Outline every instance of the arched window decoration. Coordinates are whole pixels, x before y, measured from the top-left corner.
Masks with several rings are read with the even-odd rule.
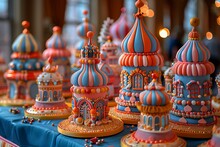
[[[204,97],[205,96],[210,96],[211,94],[211,83],[212,85],[211,81],[205,81],[203,84]]]
[[[43,97],[43,92],[44,91],[40,90],[39,91],[40,96],[39,94],[41,100]]]
[[[95,106],[96,110],[98,113],[98,118],[97,116],[98,120],[102,120],[100,119],[104,118],[104,110],[103,112],[105,103],[103,100],[99,100],[101,101],[96,102]]]
[[[148,119],[148,126],[152,127],[152,116],[149,116]]]
[[[172,91],[172,83],[170,82],[165,82],[165,90],[167,93],[171,93]]]
[[[183,85],[181,81],[179,80],[173,82],[174,94],[176,97],[182,97],[183,95]]]
[[[25,97],[25,93],[26,91],[25,87],[20,85],[18,89],[18,98],[24,98]]]
[[[44,91],[43,94],[43,101],[48,101],[48,95],[47,91]]]
[[[155,129],[157,132],[160,128],[160,119],[157,115],[155,118]]]
[[[127,71],[123,70],[122,71],[120,76],[121,80],[121,85],[122,87],[126,87],[128,85],[129,81],[127,80],[129,80],[128,76],[129,76]]]
[[[78,106],[80,109],[80,116],[83,117],[84,121],[86,119],[90,119],[90,116],[91,104],[89,104],[89,101],[85,100],[80,100],[82,101],[78,102]]]
[[[132,76],[132,89],[135,90],[143,90],[143,85],[144,87],[143,80],[143,76],[140,74],[136,74]]]
[[[38,85],[35,83],[31,84],[30,87],[29,94],[32,99],[35,99],[37,94],[38,94]]]
[[[57,91],[54,91],[53,94],[53,100],[56,101],[58,100],[58,96]]]
[[[9,94],[9,96],[12,100],[15,96],[15,92],[16,88],[14,83],[10,83],[9,85],[10,85],[9,91],[10,89]]]
[[[200,87],[201,89],[199,82],[197,81],[191,80],[193,81],[191,81],[185,85],[187,86],[186,89],[187,89],[189,94],[186,96],[189,98],[197,98],[201,97],[200,92]]]
[[[165,118],[166,120],[165,116],[162,116],[161,119],[161,125],[164,129],[166,125],[166,121]]]

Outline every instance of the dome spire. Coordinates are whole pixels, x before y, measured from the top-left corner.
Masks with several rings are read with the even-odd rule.
[[[199,18],[191,18],[190,21],[191,26],[193,27],[191,32],[190,32],[188,36],[190,40],[198,40],[199,38],[199,34],[197,30],[198,29],[196,29],[199,24],[200,23]]]
[[[142,13],[140,8],[144,6],[144,4],[141,0],[137,0],[135,3],[136,8],[137,6],[138,11],[135,16],[142,16]]]
[[[30,23],[29,22],[25,20],[26,21],[22,21],[22,26],[24,27],[23,34],[28,34],[29,32],[28,27],[29,29]]]

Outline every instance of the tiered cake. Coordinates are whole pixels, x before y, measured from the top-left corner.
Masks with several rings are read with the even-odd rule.
[[[93,32],[88,32],[87,35],[89,39],[88,45],[84,47],[81,51],[81,58],[80,62],[83,66],[79,70],[72,75],[71,79],[72,85],[71,90],[73,94],[73,102],[72,107],[73,105],[72,115],[67,119],[58,124],[58,131],[63,134],[68,136],[79,137],[92,137],[109,136],[117,133],[123,130],[123,123],[120,119],[112,118],[108,116],[109,108],[107,105],[108,101],[107,94],[108,90],[107,86],[108,78],[103,72],[98,69],[99,57],[99,49],[92,44],[91,40],[93,36]]]
[[[114,84],[114,96],[118,96],[119,95],[120,85],[120,77],[121,67],[118,63],[118,61],[119,55],[117,54],[118,50],[118,46],[112,42],[112,38],[113,37],[109,36],[106,38],[108,39],[101,47],[101,51],[107,55],[106,62],[106,63],[110,65],[110,66],[113,70],[114,76],[113,86]]]
[[[126,10],[125,8],[121,8],[121,14],[119,18],[112,24],[110,28],[110,32],[113,38],[114,43],[118,45],[120,47],[122,41],[128,33],[130,31],[131,25],[128,20],[127,17]]]
[[[44,119],[56,119],[67,118],[71,113],[71,109],[65,104],[65,100],[62,95],[62,89],[63,79],[62,75],[58,72],[57,73],[58,68],[57,64],[56,66],[52,65],[52,60],[51,56],[48,60],[48,65],[43,68],[43,73],[39,75],[37,79],[38,89],[38,94],[37,94],[34,106],[31,107],[26,110],[25,111],[25,115],[29,117]]]
[[[172,107],[172,105],[170,102],[169,95],[164,91],[164,87],[157,81],[158,75],[153,73],[152,76],[153,79],[151,83],[150,82],[148,86],[145,86],[145,91],[141,92],[140,95],[140,102],[136,103],[137,107],[141,113],[140,117],[140,121],[138,123],[138,127],[137,131],[125,136],[121,139],[121,143],[122,147],[129,146],[139,146],[162,147],[182,147],[186,146],[186,142],[182,139],[178,138],[172,131],[170,127],[169,126],[169,112]]]
[[[4,74],[6,70],[7,66],[6,68],[6,64],[4,59],[1,55],[0,58],[0,96],[3,95],[5,95],[7,92],[7,87],[6,80],[4,78]]]
[[[139,101],[139,95],[144,89],[144,85],[147,85],[151,78],[151,72],[159,72],[159,68],[163,63],[163,57],[157,51],[161,48],[157,39],[153,34],[148,31],[143,21],[143,17],[142,13],[139,8],[145,5],[139,0],[137,3],[138,11],[135,15],[136,19],[132,29],[124,39],[121,46],[123,53],[119,59],[119,63],[122,67],[121,76],[121,85],[122,89],[120,91],[119,97],[115,98],[117,105],[116,107],[110,110],[110,115],[115,116],[120,118],[127,124],[137,124],[140,118],[140,113],[136,107],[135,103]]]
[[[73,61],[72,68],[73,72],[75,72],[79,70],[81,66],[80,62],[79,61],[81,57],[80,58],[81,50],[88,42],[88,38],[87,40],[86,33],[89,31],[94,31],[94,27],[93,25],[89,23],[89,19],[87,17],[88,11],[84,10],[83,13],[85,17],[84,19],[83,17],[83,22],[77,27],[77,31],[76,29],[78,36],[79,34],[80,39],[76,45],[72,52],[72,55],[75,56]]]
[[[53,60],[53,64],[56,65],[58,65],[58,71],[63,77],[63,96],[66,98],[71,97],[71,93],[69,89],[70,89],[71,85],[70,80],[71,74],[70,63],[69,58],[71,55],[70,51],[66,49],[66,44],[61,35],[61,28],[57,26],[53,27],[53,35],[47,40],[46,45],[47,49],[45,49],[43,53],[43,57],[44,59],[48,59],[50,56]]]
[[[101,61],[98,65],[99,69],[103,72],[108,76],[108,81],[107,85],[108,89],[108,106],[115,106],[116,104],[113,98],[114,98],[114,87],[113,83],[115,79],[114,73],[113,70],[106,61],[108,57],[106,52],[101,52],[100,57],[101,57]]]
[[[188,137],[195,138],[210,138],[212,134],[212,128],[215,122],[213,115],[214,115],[213,109],[211,107],[210,97],[211,95],[211,82],[210,75],[215,69],[213,63],[209,62],[210,54],[209,50],[205,46],[199,39],[199,34],[196,29],[199,24],[199,18],[194,18],[190,20],[190,23],[193,27],[192,31],[188,34],[189,39],[180,49],[177,53],[176,57],[177,61],[172,68],[175,75],[173,84],[174,90],[173,96],[171,100],[173,104],[173,107],[170,113],[170,117],[171,125],[178,136]]]
[[[13,105],[17,106],[28,105],[33,105],[35,101],[34,100],[38,91],[36,80],[38,76],[41,72],[42,66],[43,68],[43,63],[40,61],[41,55],[39,51],[38,46],[35,40],[31,34],[30,34],[28,29],[29,25],[29,22],[23,20],[22,24],[24,28],[23,33],[18,36],[14,42],[12,46],[12,50],[13,52],[11,56],[12,61],[9,64],[9,68],[5,74],[4,77],[6,78],[8,87],[8,91],[6,96],[0,98],[0,105]]]
[[[172,96],[173,90],[173,82],[174,74],[171,67],[169,67],[169,68],[165,70],[164,74],[165,86],[165,92],[166,92],[171,96]]]

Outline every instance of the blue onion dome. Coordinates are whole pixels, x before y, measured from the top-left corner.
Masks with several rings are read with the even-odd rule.
[[[135,15],[136,20],[132,28],[128,34],[126,36],[122,42],[121,47],[123,52],[128,53],[152,53],[157,52],[160,48],[159,42],[155,36],[147,29],[144,23],[143,17],[144,17],[143,13],[140,12],[140,8],[144,5],[144,3],[140,3],[140,5],[136,5],[137,9],[138,7],[138,11]]]
[[[94,31],[94,27],[90,22],[89,24],[89,19],[87,17],[88,11],[84,10],[83,13],[85,17],[84,16],[83,21],[77,28],[77,33],[81,38],[85,38],[86,40],[86,35],[88,31]]]
[[[80,69],[72,75],[71,79],[71,83],[75,86],[87,87],[102,86],[106,86],[108,81],[108,78],[105,73],[104,73],[100,70],[99,70],[98,66],[97,66],[100,61],[99,58],[100,53],[98,47],[94,45],[93,45],[91,40],[94,34],[92,33],[94,32],[89,31],[87,34],[88,39],[89,37],[88,45],[85,46],[81,51],[81,57],[80,62],[82,65]]]
[[[145,86],[145,91],[141,92],[139,98],[140,98],[140,102],[141,102],[143,106],[165,106],[169,104],[170,104],[170,102],[169,95],[165,92],[165,88],[162,85],[162,84],[157,81],[158,76],[155,72],[154,74],[153,72],[152,77],[153,78],[152,82],[149,83],[149,85]]]
[[[30,25],[28,21],[24,21],[23,20],[22,25],[24,28],[23,32],[16,38],[12,45],[12,48],[13,52],[25,53],[38,52],[38,46],[36,41],[32,35],[29,31],[28,29],[29,25]]]
[[[49,56],[48,63],[44,68],[43,66],[43,73],[40,74],[37,79],[38,84],[43,83],[47,83],[49,84],[51,81],[53,85],[55,85],[62,84],[63,78],[59,72],[57,72],[58,68],[57,64],[56,66],[52,65],[52,58],[50,57]]]

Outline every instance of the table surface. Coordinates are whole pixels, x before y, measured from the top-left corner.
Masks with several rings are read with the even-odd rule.
[[[23,111],[24,112],[23,108],[19,107],[20,113],[18,114],[13,114],[9,112],[9,111],[11,107],[0,107],[0,136],[1,136],[9,140],[22,147],[76,147],[83,146],[85,143],[85,139],[73,138],[60,134],[57,130],[57,126],[60,121],[63,121],[61,120],[42,120],[41,122],[35,121],[31,124],[25,123],[21,123],[24,115]],[[93,147],[120,147],[120,139],[125,135],[129,133],[131,129],[136,131],[136,127],[133,127],[129,125],[125,125],[124,130],[120,133],[109,137],[105,137],[104,140],[105,140],[103,144],[99,145],[93,145]],[[206,141],[208,141],[204,139],[185,139],[187,142],[187,147],[194,147]],[[53,122],[54,126],[51,126]]]

